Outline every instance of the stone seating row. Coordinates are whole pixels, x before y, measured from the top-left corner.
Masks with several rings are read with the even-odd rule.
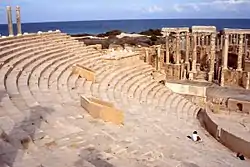
[[[220,166],[217,162],[222,158],[227,159],[226,166],[230,163],[238,164],[231,156],[227,155],[227,151],[218,146],[218,149],[214,150],[214,147],[191,144],[188,140],[183,139],[193,128],[198,126],[185,125],[182,121],[177,119],[171,114],[166,116],[164,112],[157,110],[153,111],[144,106],[132,103],[132,100],[126,110],[126,126],[122,127],[114,127],[107,124],[103,124],[99,122],[91,123],[91,118],[78,106],[72,105],[72,101],[67,97],[71,97],[68,86],[70,79],[70,67],[75,63],[80,63],[98,70],[99,82],[112,80],[116,85],[116,80],[108,76],[121,67],[101,67],[102,62],[99,58],[99,52],[91,49],[80,56],[69,51],[63,49],[64,43],[58,43],[62,49],[52,46],[50,47],[59,49],[52,51],[38,53],[42,48],[38,49],[34,46],[36,54],[21,61],[21,57],[10,60],[9,64],[14,64],[13,69],[6,64],[0,69],[0,71],[4,76],[2,83],[1,88],[6,94],[2,100],[7,113],[12,116],[10,118],[16,122],[16,126],[21,125],[22,135],[35,139],[34,144],[38,149],[31,150],[29,147],[29,155],[30,159],[36,159],[37,162],[29,161],[21,156],[15,159],[15,165],[20,164],[24,166],[31,166],[43,164],[43,166],[74,166],[75,161],[79,160],[77,149],[83,151],[91,145],[90,150],[97,149],[103,154],[114,158],[110,158],[109,162],[116,166],[127,164],[136,167],[149,165],[176,166],[188,159],[196,155],[203,160],[215,158],[215,160],[209,163],[215,166]],[[134,80],[132,71],[118,82],[126,87],[127,91],[131,88],[135,81],[142,77],[139,71],[140,67],[137,72],[138,78]],[[99,88],[97,93],[105,97],[106,89]],[[33,122],[28,119],[23,125],[23,120],[34,114]],[[10,153],[15,154],[16,148],[19,144],[14,142],[12,146],[14,150]],[[204,163],[194,158],[194,163],[201,165]],[[11,123],[7,123],[8,118],[3,118],[6,125]],[[204,141],[209,143],[209,139],[204,136]],[[186,130],[179,128],[187,126]],[[3,129],[8,133],[8,128]],[[176,152],[181,152],[176,157]],[[10,161],[7,165],[12,166]],[[130,82],[129,77],[134,81]],[[11,155],[6,153],[6,151],[4,155]],[[49,54],[42,58],[43,55]],[[93,89],[98,88],[94,86]]]

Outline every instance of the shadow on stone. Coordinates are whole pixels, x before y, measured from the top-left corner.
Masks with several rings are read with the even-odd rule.
[[[0,103],[5,96],[6,96],[6,92],[1,90],[0,93]]]
[[[75,162],[75,167],[94,167],[92,166],[99,167],[114,167],[114,165],[113,165],[108,162],[109,158],[104,158],[103,153],[102,155],[99,151],[92,147],[87,148],[82,150],[81,151],[79,155],[80,159],[79,160]]]
[[[11,130],[5,129],[3,131],[0,127],[0,166],[3,166],[7,164],[7,165],[11,167],[14,165],[15,161],[18,161],[17,158],[19,159],[23,157],[23,155],[29,151],[30,148],[31,150],[35,140],[40,140],[46,135],[39,131],[38,130],[43,123],[49,123],[46,119],[46,115],[52,113],[54,110],[50,108],[38,106],[35,106],[30,108],[30,112],[29,116],[19,123],[16,123]]]

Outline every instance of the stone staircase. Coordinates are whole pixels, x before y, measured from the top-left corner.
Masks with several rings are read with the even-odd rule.
[[[184,98],[172,92],[163,85],[152,79],[150,74],[153,72],[153,68],[139,60],[130,65],[123,66],[110,64],[101,60],[101,52],[90,46],[85,46],[59,31],[50,33],[33,34],[16,37],[0,39],[0,87],[0,166],[7,167],[95,167],[116,167],[129,166],[133,167],[178,166],[249,166],[249,161],[240,161],[228,150],[217,142],[201,128],[195,117],[199,108]],[[125,126],[118,126],[92,119],[80,105],[80,95],[93,96],[113,103],[125,113]],[[97,83],[93,83],[71,73],[72,67],[76,62],[95,71],[97,76]],[[194,130],[198,130],[204,142],[196,144],[188,140],[186,136]]]

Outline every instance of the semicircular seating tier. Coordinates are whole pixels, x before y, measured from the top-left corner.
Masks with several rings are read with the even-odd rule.
[[[0,38],[0,98],[1,102],[0,111],[0,144],[0,164],[7,166],[32,166],[57,167],[82,166],[86,165],[100,167],[100,164],[108,166],[129,166],[133,167],[156,166],[208,166],[220,167],[227,166],[249,166],[248,161],[240,161],[235,158],[230,151],[217,142],[201,127],[196,117],[199,108],[184,98],[172,92],[166,87],[152,78],[153,68],[138,59],[131,64],[122,65],[115,65],[102,58],[102,52],[93,46],[87,46],[60,32],[49,32],[51,33],[33,34],[15,37]],[[101,100],[112,102],[115,106],[123,111],[125,119],[123,127],[93,119],[80,105],[80,95],[93,96]],[[96,83],[71,72],[72,68],[76,63],[94,71],[96,76]],[[195,130],[199,131],[203,143],[195,144],[185,137]]]

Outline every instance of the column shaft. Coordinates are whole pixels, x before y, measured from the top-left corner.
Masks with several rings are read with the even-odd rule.
[[[222,55],[223,57],[223,69],[228,69],[228,51],[229,45],[228,34],[224,34],[224,43]]]
[[[16,19],[17,29],[17,33],[18,35],[22,34],[21,23],[21,17],[20,8],[18,5],[16,8]]]
[[[12,11],[10,6],[7,6],[7,14],[8,26],[9,36],[13,36],[14,35],[13,30],[12,14]]]
[[[243,53],[243,49],[244,45],[243,47],[243,41],[244,35],[242,34],[240,34],[239,43],[238,57],[237,64],[237,70],[241,71],[242,69],[242,65]]]
[[[196,68],[197,54],[197,34],[193,34],[193,49],[192,58],[193,56],[192,65],[192,72],[196,72]]]
[[[158,70],[161,70],[162,66],[161,52],[161,46],[158,46],[157,49],[157,60],[158,64],[157,67],[158,65]]]
[[[180,62],[180,56],[181,58],[180,53],[180,36],[179,32],[177,32],[176,37],[176,64],[179,64]]]
[[[223,43],[224,39],[223,41],[223,35],[221,35],[220,39],[221,37],[220,42],[220,49],[223,49]]]
[[[189,51],[190,47],[189,49],[190,45],[190,42],[189,33],[186,33],[186,49],[185,62],[187,65],[189,62]]]
[[[169,52],[169,37],[170,36],[166,35],[166,46],[165,44],[166,48],[166,64],[169,64],[170,60],[170,59],[169,55],[170,57]]]
[[[215,34],[212,34],[210,38],[210,43],[211,47],[210,52],[210,62],[209,77],[209,81],[212,82],[213,80],[214,72],[215,56],[215,50],[216,46],[215,45],[215,41],[216,39]]]

